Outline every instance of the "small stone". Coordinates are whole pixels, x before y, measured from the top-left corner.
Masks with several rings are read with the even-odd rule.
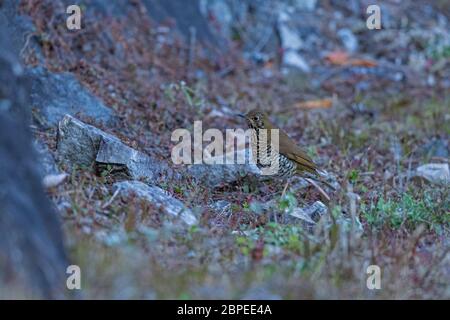
[[[68,176],[66,173],[62,173],[60,174],[51,174],[44,177],[43,182],[44,187],[48,189],[51,188],[53,188],[63,183]]]
[[[337,32],[337,34],[344,46],[350,53],[355,53],[358,49],[358,41],[356,37],[350,29],[344,28]]]
[[[294,3],[295,8],[302,10],[312,11],[316,8],[317,0],[295,0]]]
[[[301,69],[304,72],[309,72],[310,68],[308,64],[303,57],[299,54],[298,50],[303,47],[303,42],[298,33],[291,25],[291,21],[292,19],[289,13],[285,10],[279,13],[278,20],[278,28],[281,40],[281,46],[283,50],[283,60],[282,62],[285,67]]]
[[[298,208],[294,208],[289,214],[294,217],[302,220],[310,224],[315,224],[315,222],[303,208],[297,207]]]
[[[224,200],[221,200],[217,201],[210,206],[211,208],[212,209],[220,215],[223,215],[228,216],[231,212],[231,203],[228,201]]]
[[[450,185],[450,175],[449,164],[445,163],[431,163],[427,164],[421,166],[417,168],[414,176],[422,178],[434,184],[443,185]]]
[[[315,201],[312,205],[301,208],[302,207],[297,207],[292,210],[286,212],[291,216],[300,219],[312,225],[316,224],[317,220],[318,222],[322,216],[326,213],[328,209],[327,206],[320,201]]]
[[[279,30],[282,44],[282,48],[286,50],[287,49],[297,50],[301,48],[303,43],[297,32],[292,29],[289,25],[289,22],[291,19],[288,13],[282,11],[279,16]]]
[[[305,213],[315,221],[317,221],[326,213],[328,209],[326,205],[320,201],[316,201],[310,206],[303,209]]]
[[[306,73],[310,72],[310,67],[308,64],[300,54],[295,51],[291,50],[287,50],[289,51],[284,52],[283,59],[283,65],[287,66],[288,67],[293,67],[301,70]]]

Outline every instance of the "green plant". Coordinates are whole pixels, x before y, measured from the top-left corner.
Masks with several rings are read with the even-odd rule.
[[[360,174],[359,170],[353,169],[348,173],[348,178],[351,183],[356,184],[358,181]]]
[[[302,237],[303,231],[301,227],[294,225],[285,225],[274,223],[269,223],[265,228],[261,228],[260,231],[263,235],[265,243],[273,245],[289,250],[296,252],[300,252],[302,248]]]
[[[448,212],[449,206],[448,200],[439,201],[439,197],[434,193],[425,193],[423,198],[418,198],[409,193],[406,193],[396,200],[388,199],[381,197],[376,201],[368,205],[361,205],[362,215],[368,224],[376,228],[380,228],[386,225],[392,228],[397,229],[403,226],[409,229],[414,229],[420,224],[425,224],[434,229],[439,230],[449,224],[450,220],[450,216]]]
[[[242,254],[247,256],[254,247],[255,245],[252,239],[248,237],[244,236],[237,236],[235,239],[236,246],[237,245],[240,249]]]
[[[286,194],[281,197],[279,201],[278,206],[279,210],[283,211],[283,212],[287,211],[288,212],[292,211],[296,206],[297,208],[297,200],[294,195],[290,192],[286,192]]]

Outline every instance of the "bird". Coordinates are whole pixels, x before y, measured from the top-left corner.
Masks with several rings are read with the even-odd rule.
[[[309,179],[312,179],[326,185],[333,190],[336,190],[334,186],[323,180],[324,173],[314,161],[307,155],[305,151],[301,148],[282,130],[273,125],[268,116],[265,112],[256,109],[244,114],[238,113],[237,116],[244,118],[252,132],[250,144],[253,156],[256,157],[256,164],[260,169],[264,166],[263,164],[271,163],[270,154],[271,156],[271,144],[270,139],[271,135],[270,130],[277,129],[279,134],[278,161],[279,165],[278,170],[274,175],[278,178],[287,179],[293,176],[298,175],[302,176],[306,179],[321,191],[319,187]],[[260,129],[264,129],[268,130],[266,137],[267,143],[260,143]]]

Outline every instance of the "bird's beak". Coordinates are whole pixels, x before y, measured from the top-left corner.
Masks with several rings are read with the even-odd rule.
[[[234,115],[237,117],[247,118],[246,117],[245,115],[241,113],[238,113]]]

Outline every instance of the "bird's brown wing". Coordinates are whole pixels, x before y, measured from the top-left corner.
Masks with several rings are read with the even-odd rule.
[[[280,128],[279,133],[279,152],[298,164],[299,168],[298,172],[299,171],[307,171],[317,175],[317,166],[309,156],[284,132]]]

